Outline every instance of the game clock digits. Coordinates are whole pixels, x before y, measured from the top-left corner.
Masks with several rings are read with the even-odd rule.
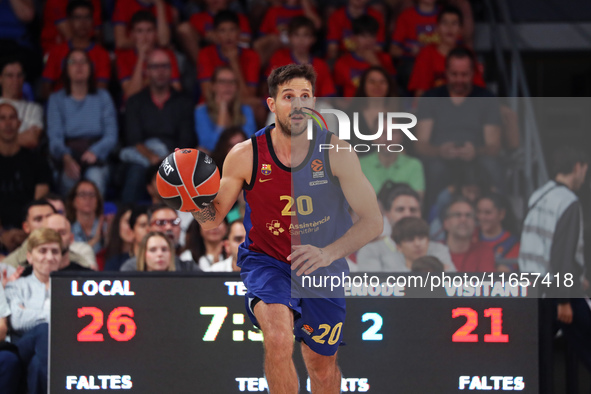
[[[114,391],[136,393],[220,393],[267,392],[263,371],[263,335],[250,321],[245,312],[244,287],[238,275],[229,274],[181,276],[177,274],[128,274],[122,277],[109,276],[105,273],[76,274],[58,273],[51,280],[52,292],[50,336],[50,393]],[[451,393],[477,391],[517,391],[527,393],[538,393],[537,304],[536,299],[480,298],[413,299],[393,296],[354,298],[347,299],[347,317],[342,328],[345,344],[339,351],[343,392],[395,393]],[[302,392],[310,388],[297,342],[294,355]],[[327,331],[325,340],[330,340],[331,333]]]

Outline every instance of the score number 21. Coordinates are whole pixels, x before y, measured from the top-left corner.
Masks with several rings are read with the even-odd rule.
[[[456,318],[460,316],[465,316],[467,319],[466,323],[455,332],[452,336],[452,342],[478,342],[478,334],[474,334],[472,333],[478,325],[478,314],[474,309],[470,308],[460,307],[452,310],[452,318]],[[509,343],[509,336],[502,333],[502,308],[489,308],[484,310],[484,316],[491,318],[491,334],[484,334],[484,342],[503,343]]]

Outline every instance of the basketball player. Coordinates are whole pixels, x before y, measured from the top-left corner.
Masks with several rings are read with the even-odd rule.
[[[313,393],[340,393],[341,374],[336,361],[336,354],[342,338],[342,327],[345,317],[345,301],[343,296],[307,298],[292,293],[292,280],[314,273],[340,276],[348,273],[345,257],[379,235],[382,228],[382,220],[373,188],[363,174],[356,154],[343,149],[350,146],[326,130],[316,129],[312,140],[308,140],[306,108],[314,107],[314,90],[316,75],[311,66],[292,64],[275,69],[268,78],[270,96],[266,101],[277,122],[257,132],[250,140],[237,144],[230,152],[225,161],[218,195],[209,206],[194,214],[195,219],[206,229],[215,227],[222,221],[243,189],[247,207],[244,223],[248,235],[239,250],[238,259],[242,279],[248,290],[246,300],[249,318],[264,331],[265,371],[270,393],[298,393],[298,380],[292,358],[294,335],[301,344],[303,357],[309,374]],[[347,209],[348,203],[360,219],[353,225]],[[341,149],[319,151],[320,143],[328,143]]]

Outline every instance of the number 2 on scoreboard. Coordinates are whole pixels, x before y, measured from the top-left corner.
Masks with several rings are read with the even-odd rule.
[[[456,318],[460,316],[465,316],[467,319],[466,323],[457,330],[452,336],[452,342],[478,342],[478,334],[471,333],[478,327],[478,314],[473,308],[456,308],[452,310],[452,318]],[[484,311],[484,317],[491,317],[491,334],[484,334],[484,342],[502,342],[506,343],[509,342],[509,338],[507,334],[502,334],[502,308],[489,308]]]

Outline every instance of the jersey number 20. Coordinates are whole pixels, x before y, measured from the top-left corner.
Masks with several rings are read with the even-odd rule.
[[[292,196],[284,195],[280,197],[280,201],[286,200],[287,202],[281,213],[283,217],[284,216],[296,216],[296,211],[291,209],[295,203],[297,208],[297,212],[301,215],[310,215],[313,211],[312,198],[309,196],[304,196],[306,195],[298,196],[296,200]]]

